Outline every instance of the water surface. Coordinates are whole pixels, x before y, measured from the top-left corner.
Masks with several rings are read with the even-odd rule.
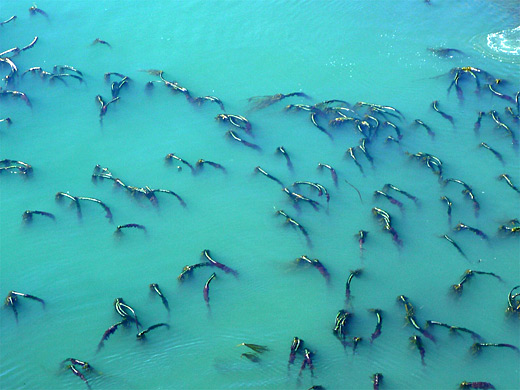
[[[505,131],[486,116],[478,133],[473,130],[478,112],[495,110],[518,138],[518,126],[504,110],[511,103],[493,96],[484,88],[477,94],[471,76],[461,81],[464,101],[448,90],[453,67],[474,66],[510,83],[496,88],[512,97],[518,90],[518,2],[505,1],[431,1],[430,5],[420,1],[341,2],[295,1],[80,2],[44,1],[37,3],[49,16],[31,15],[19,1],[2,2],[2,20],[17,14],[17,20],[1,27],[0,48],[23,47],[38,35],[37,45],[13,58],[21,73],[37,65],[50,72],[56,64],[69,64],[84,72],[84,81],[50,82],[30,73],[16,79],[14,88],[28,93],[33,109],[15,99],[1,98],[0,117],[12,117],[13,125],[1,127],[1,157],[29,162],[35,168],[32,176],[1,174],[1,294],[15,289],[47,300],[45,312],[37,302],[20,300],[18,325],[10,308],[1,311],[0,384],[4,389],[65,389],[86,387],[73,373],[60,370],[60,362],[69,356],[88,361],[101,373],[87,375],[92,388],[127,389],[209,388],[304,389],[311,387],[370,389],[372,374],[384,373],[384,389],[455,388],[462,381],[490,381],[499,390],[519,387],[519,355],[510,349],[485,350],[478,356],[470,355],[471,337],[433,328],[437,343],[425,339],[425,366],[407,339],[415,333],[395,297],[404,293],[414,305],[419,323],[431,319],[475,330],[488,342],[520,344],[517,319],[505,317],[508,291],[520,282],[519,238],[498,236],[497,227],[519,216],[519,195],[496,177],[507,172],[518,186],[520,181],[519,157]],[[369,146],[373,166],[357,151],[365,175],[344,155],[347,148],[357,146],[362,135],[351,126],[329,128],[324,118],[318,120],[335,137],[333,141],[311,124],[308,113],[283,111],[285,104],[313,104],[330,99],[391,105],[402,111],[407,120],[394,119],[404,135],[400,145],[383,143],[392,132],[384,128]],[[160,84],[146,94],[145,83],[159,78],[139,70],[162,69],[166,78],[185,87],[195,96],[215,95],[222,100],[228,113],[246,116],[252,124],[254,139],[237,129],[238,134],[262,147],[261,153],[225,138],[230,127],[213,119],[222,111],[212,102],[198,108]],[[153,330],[142,344],[135,340],[135,328],[119,329],[96,355],[96,347],[105,329],[119,320],[112,304],[119,296],[135,308],[144,326],[169,321],[171,328]],[[300,192],[321,202],[319,212],[303,203],[299,212],[278,184],[252,171],[259,165],[288,186],[298,179],[319,182],[330,191],[330,205],[308,188]],[[159,206],[131,196],[108,180],[91,182],[94,165],[105,166],[128,185],[175,190],[187,203],[186,209],[168,194],[158,194]],[[364,337],[355,355],[332,334],[335,316],[345,305],[345,282],[351,269],[363,268],[363,275],[353,280],[349,337]],[[440,185],[438,176],[403,153],[429,152],[442,160],[446,177],[456,177],[471,185],[481,206],[478,218],[459,184]],[[96,94],[108,101],[111,87],[102,79],[105,72],[121,72],[133,79],[100,123]],[[238,279],[215,268],[202,268],[182,285],[175,279],[185,265],[200,262],[203,249],[239,273]],[[80,221],[67,201],[57,203],[53,196],[59,191],[102,199],[111,209],[115,219],[111,225],[98,205],[85,203]],[[314,354],[314,378],[307,368],[299,377],[302,354],[288,371],[287,364],[292,337],[301,337]],[[200,158],[223,164],[228,174],[207,167],[197,175],[163,162],[167,153],[175,153],[193,164]],[[373,192],[389,182],[419,197],[417,204],[393,192],[404,203],[403,211],[383,199],[372,199]],[[253,110],[248,97],[303,91],[312,99],[290,98],[262,110]],[[375,205],[388,211],[404,245],[399,249],[370,212]],[[457,299],[449,291],[467,268],[497,273],[504,281],[477,274]],[[323,262],[331,276],[329,285],[316,269],[296,268],[294,259],[304,254]],[[241,357],[244,342],[267,345],[270,349],[257,365]],[[274,213],[281,208],[307,228],[313,246]],[[381,308],[384,313],[382,336],[369,344],[376,320],[369,308]],[[37,216],[30,225],[22,223],[21,215],[26,209],[52,212],[56,221]],[[147,285],[157,282],[170,302],[171,318]],[[459,221],[483,230],[490,238],[484,241],[471,233],[452,231]],[[454,47],[465,54],[440,59],[427,48]],[[116,238],[113,233],[118,224],[145,224],[147,232],[131,230]],[[213,270],[218,274],[210,289],[210,311],[203,300],[202,288]],[[283,144],[295,164],[293,173],[274,150]],[[362,257],[354,235],[361,229],[370,231]],[[337,188],[328,171],[316,170],[318,162],[332,165],[340,176]],[[430,108],[434,100],[455,119],[455,127]],[[418,117],[435,131],[434,139],[411,123]],[[439,235],[449,234],[467,254],[467,260]],[[451,224],[440,197],[446,195],[454,202]],[[477,145],[484,141],[501,153],[504,163]],[[90,45],[96,37],[108,41],[112,46]],[[363,202],[345,180],[359,188]]]

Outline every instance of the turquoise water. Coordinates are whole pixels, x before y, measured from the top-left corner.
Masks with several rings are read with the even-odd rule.
[[[17,1],[2,1],[1,20],[17,14],[17,20],[0,27],[0,50],[25,46],[37,35],[37,45],[13,58],[21,73],[34,65],[51,72],[54,64],[69,64],[84,72],[84,81],[50,82],[28,73],[11,87],[27,93],[32,102],[32,109],[16,99],[0,99],[0,117],[11,117],[13,125],[0,127],[1,158],[26,161],[35,168],[32,177],[1,173],[1,294],[17,290],[46,299],[45,311],[38,302],[20,299],[18,325],[9,307],[1,311],[0,386],[6,389],[85,389],[81,380],[59,366],[67,356],[89,361],[98,373],[86,374],[93,389],[243,388],[260,389],[306,389],[310,387],[371,389],[371,375],[382,372],[384,389],[452,389],[462,381],[490,381],[498,389],[520,388],[519,355],[511,349],[484,350],[479,356],[470,355],[471,337],[451,335],[444,328],[433,328],[436,344],[423,337],[426,351],[425,366],[407,339],[415,333],[396,297],[404,293],[415,306],[418,321],[435,320],[475,330],[488,342],[520,345],[518,319],[505,317],[508,291],[520,281],[519,237],[499,237],[497,227],[519,216],[519,195],[496,177],[505,172],[520,186],[520,161],[510,139],[487,115],[478,134],[472,130],[479,111],[496,110],[518,138],[519,128],[503,110],[510,104],[483,90],[477,95],[471,78],[461,81],[465,99],[460,103],[454,90],[447,94],[450,76],[435,78],[454,67],[475,66],[511,83],[498,89],[514,97],[520,85],[518,55],[512,50],[520,21],[517,1],[474,1],[452,2],[432,0],[431,6],[421,1],[342,2],[292,1],[83,2],[43,1],[37,4],[50,16],[32,15]],[[374,159],[374,167],[357,150],[365,175],[344,155],[347,148],[358,145],[360,135],[350,126],[329,128],[333,141],[312,125],[306,112],[284,112],[285,104],[313,104],[329,99],[369,102],[397,107],[407,118],[399,124],[404,137],[399,145],[382,142],[391,132],[383,128],[368,148]],[[213,102],[197,107],[157,83],[151,94],[144,91],[145,82],[158,79],[141,69],[159,69],[197,96],[214,95],[222,100],[228,113],[246,116],[252,124],[254,139],[238,129],[238,134],[262,147],[261,153],[225,138],[230,126],[214,121],[221,110]],[[116,297],[124,297],[146,327],[167,320],[172,328],[152,330],[144,343],[135,341],[135,328],[119,329],[98,354],[95,349],[105,330],[120,319],[112,306]],[[323,204],[318,212],[305,203],[298,212],[276,183],[252,171],[258,165],[288,185],[299,179],[320,182],[330,191],[330,206],[306,187],[298,190]],[[174,190],[188,203],[185,209],[168,194],[158,194],[159,206],[131,196],[107,180],[94,183],[89,179],[96,163],[108,168],[127,184]],[[405,153],[428,152],[442,159],[446,178],[456,177],[471,185],[482,207],[478,218],[456,183],[443,187],[426,167],[408,158]],[[351,269],[363,268],[362,276],[353,280],[348,335],[364,337],[355,354],[332,334],[335,316],[345,305],[345,282]],[[110,85],[103,81],[104,72],[122,72],[133,79],[100,123],[97,96],[110,97]],[[215,268],[202,268],[181,285],[176,279],[185,265],[199,263],[202,250],[210,249],[214,258],[239,272],[238,279]],[[58,191],[101,199],[111,208],[115,220],[110,224],[97,204],[84,203],[81,221],[67,202],[53,200]],[[200,158],[223,164],[228,174],[207,167],[197,176],[163,162],[167,153],[175,153],[193,164]],[[314,354],[314,378],[308,369],[297,375],[304,356],[298,355],[291,369],[286,368],[293,336],[300,337]],[[418,205],[394,192],[390,193],[405,204],[403,212],[384,199],[372,199],[372,192],[389,182],[419,197]],[[293,97],[261,110],[253,110],[248,97],[303,91],[312,99]],[[370,212],[375,205],[389,211],[404,245],[399,249]],[[499,274],[503,280],[476,274],[458,299],[448,292],[467,268]],[[316,269],[296,268],[294,259],[304,254],[321,261],[331,275],[329,285]],[[258,364],[241,357],[242,342],[269,346]],[[281,208],[307,228],[313,246],[274,213]],[[470,233],[451,231],[459,221],[481,229],[491,237],[487,242]],[[36,216],[31,224],[22,224],[21,214],[28,209],[52,212],[57,221]],[[150,295],[148,284],[158,283],[171,305],[170,319],[157,296]],[[453,47],[465,53],[451,58],[435,57],[428,47]],[[376,322],[370,308],[383,309],[382,335],[369,344]],[[113,233],[117,225],[143,223],[148,231],[128,230],[117,239]],[[202,288],[213,270],[217,275],[210,289],[210,311],[203,300]],[[339,185],[335,187],[328,172],[315,169],[319,162],[330,164],[338,171]],[[455,127],[429,107],[433,100],[455,118]],[[284,158],[273,153],[282,144],[291,156],[295,172],[288,171]],[[362,257],[354,235],[361,229],[369,231]],[[436,132],[434,139],[411,123],[419,117]],[[448,233],[467,254],[467,260],[442,238]],[[503,164],[488,151],[476,146],[484,141],[502,154]],[[443,194],[453,201],[452,222],[448,222]],[[96,37],[108,41],[113,48],[90,44]],[[360,190],[363,203],[344,178]],[[10,69],[1,65],[2,76]]]

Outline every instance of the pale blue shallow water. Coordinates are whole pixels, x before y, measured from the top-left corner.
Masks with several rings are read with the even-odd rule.
[[[4,389],[85,389],[85,384],[70,372],[60,371],[60,362],[69,356],[88,361],[101,373],[86,374],[93,389],[249,388],[254,389],[306,389],[317,384],[329,389],[371,389],[371,375],[382,372],[384,389],[453,389],[462,381],[490,381],[498,389],[520,389],[519,355],[511,349],[484,350],[478,357],[470,355],[471,337],[450,335],[446,329],[434,328],[436,344],[425,338],[425,366],[407,339],[415,333],[395,297],[404,293],[414,304],[420,324],[429,319],[473,329],[490,342],[520,345],[519,321],[505,316],[508,291],[520,282],[519,237],[499,237],[498,226],[519,215],[519,195],[496,177],[507,172],[518,186],[520,182],[519,153],[488,115],[477,135],[473,129],[478,111],[496,110],[519,138],[519,127],[503,110],[510,103],[492,96],[486,89],[475,95],[473,79],[461,81],[465,99],[460,103],[454,90],[448,96],[449,76],[434,78],[457,66],[474,66],[510,82],[499,90],[513,97],[520,87],[518,55],[512,50],[520,23],[518,1],[407,1],[351,2],[285,1],[87,2],[43,1],[37,3],[50,17],[28,15],[29,4],[4,0],[0,6],[1,20],[17,14],[17,20],[0,27],[0,50],[24,46],[38,35],[37,45],[13,58],[21,73],[34,65],[51,72],[54,64],[69,64],[84,72],[85,82],[50,83],[32,74],[16,79],[14,87],[31,97],[32,110],[21,101],[1,97],[0,117],[12,117],[13,125],[0,124],[0,158],[26,161],[35,167],[32,177],[4,173],[0,174],[1,208],[1,295],[14,289],[43,298],[48,302],[44,311],[37,302],[20,299],[18,325],[9,307],[0,312],[0,386]],[[358,153],[365,175],[344,154],[347,148],[358,144],[360,136],[351,126],[330,129],[333,141],[314,127],[305,112],[284,112],[283,106],[293,103],[314,104],[331,98],[396,106],[407,118],[399,123],[404,136],[400,145],[382,143],[390,132],[384,128],[369,147],[375,166]],[[261,153],[225,138],[228,126],[213,120],[222,111],[212,102],[196,108],[157,83],[151,94],[144,93],[145,82],[158,79],[141,69],[159,69],[197,96],[214,95],[223,100],[227,112],[246,116],[252,122],[254,139],[237,130],[240,135],[262,147]],[[119,296],[136,309],[143,326],[169,321],[171,328],[151,331],[145,343],[135,341],[135,328],[119,329],[96,355],[96,347],[105,329],[119,320],[112,303]],[[288,185],[297,180],[318,181],[329,189],[330,206],[305,187],[301,192],[323,203],[318,213],[304,203],[298,212],[277,184],[252,171],[258,165]],[[89,178],[96,163],[107,167],[127,184],[174,190],[188,203],[185,209],[171,196],[158,193],[159,207],[132,197],[108,181],[93,183]],[[482,207],[478,218],[456,183],[443,187],[427,168],[405,156],[405,152],[428,152],[442,159],[446,177],[459,178],[472,186]],[[363,267],[363,276],[353,280],[349,336],[364,337],[355,355],[332,335],[335,316],[344,306],[345,283],[350,270]],[[103,81],[104,72],[122,72],[133,79],[117,104],[111,105],[100,127],[96,95],[110,96],[110,85]],[[198,263],[205,248],[218,260],[239,271],[238,279],[217,269],[202,268],[181,285],[175,279],[185,265]],[[112,210],[114,223],[110,224],[97,204],[84,204],[81,221],[67,202],[54,202],[57,191],[102,199]],[[208,167],[198,175],[164,164],[164,155],[173,152],[194,164],[200,157],[226,166],[227,174]],[[292,337],[301,337],[314,354],[314,378],[307,369],[297,376],[303,357],[299,354],[293,367],[286,369]],[[383,199],[373,200],[372,192],[390,182],[420,198],[418,205],[394,193],[404,204],[404,212]],[[248,97],[303,91],[312,99],[290,98],[262,110],[252,110]],[[400,250],[370,213],[374,205],[389,211],[404,244]],[[448,290],[468,268],[499,274],[504,281],[477,274],[457,299]],[[332,275],[329,285],[315,269],[295,269],[294,259],[304,254],[321,261]],[[247,349],[235,346],[243,342],[269,346],[258,365],[239,356]],[[281,208],[307,228],[313,245],[273,214]],[[55,213],[56,221],[36,216],[30,225],[22,224],[21,213],[30,208]],[[376,318],[366,310],[377,307],[384,311],[382,335],[370,345]],[[451,231],[458,221],[481,229],[491,237],[486,242],[470,233]],[[435,57],[427,47],[453,47],[466,53],[450,59]],[[147,286],[157,282],[170,302],[171,318]],[[118,240],[113,233],[118,224],[143,223],[148,232],[126,231]],[[203,301],[202,288],[213,270],[218,274],[210,289],[211,312]],[[318,162],[331,164],[338,171],[339,185],[336,189],[328,172],[316,170]],[[429,107],[433,100],[456,119],[454,127]],[[361,229],[370,231],[362,258],[354,234]],[[292,157],[294,172],[273,151],[282,144]],[[410,124],[419,117],[436,132],[435,139]],[[468,261],[438,235],[450,234],[466,253]],[[503,154],[503,164],[488,151],[476,147],[484,141]],[[449,225],[442,194],[453,200],[453,217]],[[112,47],[89,45],[98,37],[111,43]],[[364,203],[344,179],[359,188]],[[1,65],[2,78],[10,69]]]

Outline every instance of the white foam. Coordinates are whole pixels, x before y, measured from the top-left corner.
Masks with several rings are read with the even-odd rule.
[[[503,30],[498,32],[487,34],[487,44],[489,48],[496,52],[500,53],[504,53],[510,55],[520,55],[520,26],[512,29]]]

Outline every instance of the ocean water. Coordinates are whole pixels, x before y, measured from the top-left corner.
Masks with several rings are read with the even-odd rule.
[[[24,161],[34,166],[31,177],[3,171],[0,177],[0,287],[4,297],[13,289],[45,299],[45,311],[38,302],[18,298],[18,324],[9,306],[0,311],[0,388],[5,389],[82,389],[87,385],[59,364],[68,357],[88,361],[96,370],[85,374],[92,389],[307,389],[316,384],[329,389],[371,389],[371,375],[383,373],[383,389],[455,389],[461,381],[488,381],[498,389],[520,389],[520,354],[509,348],[484,348],[479,355],[470,354],[471,336],[428,327],[437,342],[424,338],[425,365],[408,338],[416,334],[395,297],[405,294],[413,304],[419,324],[434,320],[471,329],[491,343],[507,343],[520,347],[519,320],[505,315],[508,292],[520,282],[520,249],[518,237],[498,235],[498,227],[519,216],[520,195],[497,177],[505,172],[520,187],[519,155],[506,132],[486,114],[477,133],[473,128],[479,112],[495,110],[518,139],[520,126],[503,110],[516,104],[492,95],[485,85],[477,92],[471,75],[461,77],[462,101],[450,86],[453,67],[473,66],[506,81],[495,88],[513,98],[520,88],[519,47],[520,6],[517,1],[333,1],[131,1],[39,1],[37,5],[49,15],[29,15],[30,3],[2,0],[0,10],[2,21],[16,14],[17,19],[0,27],[0,50],[24,46],[38,36],[35,46],[12,58],[19,70],[13,84],[3,88],[26,92],[33,106],[1,95],[0,118],[11,117],[13,124],[0,123],[0,158]],[[331,99],[387,105],[399,109],[407,119],[388,118],[399,126],[403,135],[400,144],[383,142],[393,132],[383,126],[367,148],[374,160],[373,165],[356,149],[364,175],[344,151],[359,144],[360,134],[351,124],[331,128],[326,117],[317,118],[333,140],[313,126],[307,112],[284,111],[287,104],[313,104]],[[233,128],[241,137],[262,147],[260,151],[243,146],[224,135],[233,126],[214,120],[223,111],[211,101],[199,107],[159,83],[147,93],[145,84],[159,78],[141,70],[163,69],[165,78],[187,88],[193,96],[218,96],[228,113],[246,116],[252,125],[252,136]],[[120,319],[112,303],[118,296],[134,308],[144,327],[166,321],[171,327],[152,330],[143,343],[135,340],[135,327],[119,328],[96,353],[103,332]],[[173,190],[184,199],[186,207],[169,194],[157,193],[158,205],[131,196],[108,180],[91,181],[94,165],[104,166],[128,185]],[[330,203],[305,186],[293,189],[321,203],[317,211],[305,202],[296,207],[277,183],[253,171],[258,165],[289,187],[296,180],[319,182],[329,190]],[[430,152],[443,161],[444,178],[457,178],[469,184],[481,205],[478,217],[457,183],[444,184],[423,164],[404,153]],[[112,93],[102,74],[117,71],[132,78],[100,122],[97,95],[108,101]],[[182,284],[176,279],[185,265],[200,263],[202,250],[209,249],[215,259],[238,271],[238,278],[217,268],[199,268]],[[62,63],[83,71],[83,80],[50,81],[23,71],[38,66],[49,72]],[[351,312],[347,338],[362,337],[355,354],[331,332],[339,309]],[[112,209],[112,224],[97,204],[83,202],[81,220],[68,200],[55,201],[56,192],[101,199]],[[313,354],[314,372],[301,370],[302,354],[288,367],[292,337],[299,336]],[[193,164],[200,158],[225,166],[226,173],[208,166],[194,176],[186,165],[164,164],[167,153],[175,153]],[[293,97],[255,111],[249,97],[300,91],[311,98]],[[388,182],[418,197],[417,204],[396,192],[388,192],[403,203],[402,210],[385,199],[372,196]],[[373,206],[387,210],[403,243],[400,248],[371,213]],[[449,291],[467,269],[496,273],[500,278],[475,274],[458,297]],[[295,259],[304,254],[320,260],[330,274],[329,284],[317,269],[296,266]],[[249,350],[239,343],[261,344],[269,348],[256,363],[240,356]],[[274,212],[282,209],[306,228],[312,244]],[[459,221],[483,230],[490,239],[452,230]],[[28,224],[20,218],[25,210],[42,210],[55,214],[55,221],[38,215]],[[376,321],[371,307],[383,310],[382,334],[370,344]],[[170,316],[158,297],[150,293],[149,284],[157,282],[170,304]],[[441,47],[458,49],[464,53],[442,59],[427,49]],[[352,298],[345,303],[345,283],[351,270],[364,269],[351,283]],[[319,162],[333,165],[339,178],[337,187],[328,171],[316,170]],[[283,157],[273,152],[282,144],[291,157],[295,170],[289,170]],[[130,223],[143,224],[147,230],[129,229],[115,236],[116,226]],[[203,286],[213,271],[209,308],[203,298]],[[430,107],[438,99],[440,109],[454,117],[454,126]],[[362,253],[354,235],[361,229],[369,232]],[[454,202],[451,223],[440,197],[447,196]],[[485,142],[502,154],[503,162],[478,145]],[[421,118],[435,133],[434,138],[412,122]],[[440,236],[446,234],[459,243],[467,258]],[[90,45],[97,37],[112,45]],[[0,62],[3,78],[10,68]],[[345,179],[360,191],[361,199]]]

